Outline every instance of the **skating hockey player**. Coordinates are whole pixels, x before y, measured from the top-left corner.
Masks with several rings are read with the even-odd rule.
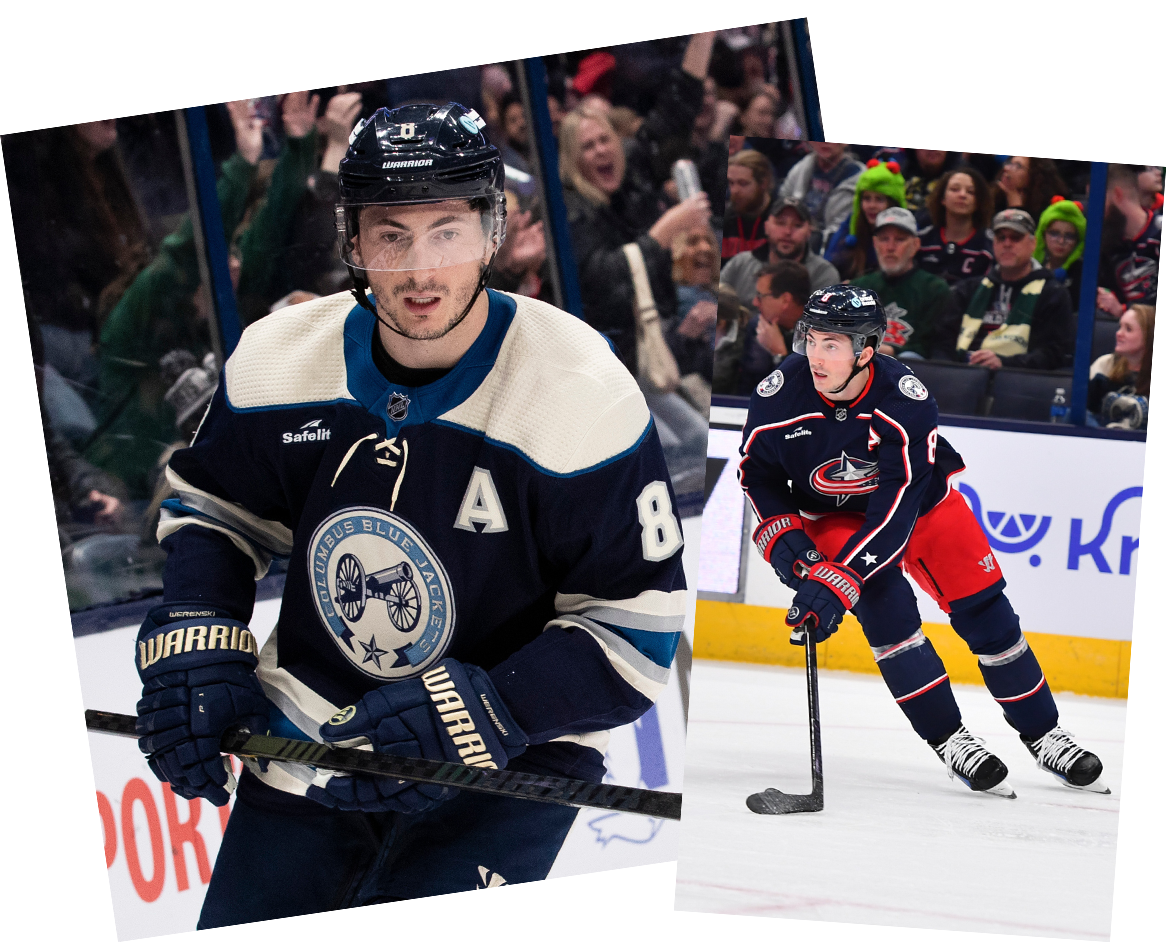
[[[741,449],[740,482],[760,522],[753,534],[754,545],[796,595],[786,617],[792,643],[803,644],[808,629],[820,643],[836,631],[846,611],[855,612],[885,682],[915,731],[929,744],[950,772],[973,790],[1013,797],[1005,764],[964,727],[943,663],[923,633],[916,599],[905,572],[936,601],[978,660],[985,683],[1039,766],[1069,786],[1103,792],[1102,763],[1058,725],[1058,712],[1044,676],[1004,592],[1005,580],[984,533],[950,478],[965,468],[962,459],[937,432],[938,409],[923,383],[902,363],[876,352],[886,330],[887,318],[876,294],[867,289],[838,285],[819,289],[810,298],[794,331],[793,354],[752,393]]]
[[[340,172],[339,240],[355,289],[269,314],[245,331],[191,447],[174,454],[166,474],[175,492],[158,530],[167,559],[164,604],[149,612],[138,639],[140,744],[155,772],[182,796],[226,803],[228,778],[217,743],[228,725],[401,755],[601,781],[607,731],[640,717],[665,685],[685,612],[681,530],[657,433],[638,386],[599,335],[581,321],[545,304],[484,289],[505,233],[504,167],[476,112],[454,103],[381,110],[356,129]],[[272,762],[245,768],[198,924],[202,928],[545,878],[577,813],[572,808]],[[260,652],[248,631],[256,585],[274,556],[289,558],[278,626]]]

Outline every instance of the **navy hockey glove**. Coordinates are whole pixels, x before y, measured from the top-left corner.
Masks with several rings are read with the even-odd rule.
[[[356,704],[343,709],[319,729],[324,742],[337,746],[374,748],[377,752],[500,769],[525,750],[528,740],[509,713],[484,669],[447,658],[419,677],[388,684],[369,692]],[[343,810],[419,812],[455,795],[451,788],[356,774],[328,776],[325,786],[309,785],[308,796],[328,806]]]
[[[805,577],[787,614],[786,623],[792,630],[790,644],[805,645],[804,631],[808,628],[815,629],[815,641],[820,644],[836,631],[845,613],[853,608],[859,599],[864,580],[858,574],[841,564],[823,561],[814,565]]]
[[[142,699],[137,703],[139,747],[148,757],[149,767],[159,779],[170,783],[176,793],[190,800],[201,797],[220,807],[228,802],[234,779],[220,751],[221,735],[230,726],[242,726],[259,733],[267,731],[267,700],[254,672],[257,664],[257,646],[247,626],[219,610],[198,604],[176,603],[152,608],[139,631],[137,667],[144,686]]]
[[[791,589],[798,589],[812,565],[824,559],[809,536],[804,532],[801,520],[797,515],[783,515],[768,518],[757,526],[752,535],[753,542],[765,560],[772,565],[782,582]]]

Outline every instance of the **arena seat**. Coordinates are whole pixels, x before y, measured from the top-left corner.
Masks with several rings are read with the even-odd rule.
[[[942,361],[911,360],[901,362],[910,367],[936,399],[940,413],[959,415],[976,415],[981,413],[987,395],[991,373],[989,369]]]
[[[996,371],[992,383],[987,416],[1047,422],[1052,399],[1057,388],[1064,388],[1066,403],[1071,402],[1072,373],[1003,368]]]
[[[1115,338],[1119,323],[1117,319],[1102,316],[1098,316],[1094,321],[1091,361],[1102,355],[1114,352]]]

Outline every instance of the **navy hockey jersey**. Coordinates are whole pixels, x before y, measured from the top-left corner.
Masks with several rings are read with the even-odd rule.
[[[1103,257],[1099,275],[1099,285],[1115,292],[1124,305],[1139,303],[1154,305],[1156,301],[1163,224],[1161,212],[1151,212],[1141,232],[1131,239],[1124,239],[1110,252]]]
[[[248,327],[231,359],[193,445],[173,455],[166,475],[178,496],[167,504],[158,534],[167,550],[166,598],[220,604],[246,620],[254,602],[254,584],[275,556],[290,557],[278,625],[261,652],[258,676],[272,704],[272,733],[317,740],[320,723],[376,686],[418,675],[444,656],[484,667],[532,745],[512,766],[600,780],[608,730],[639,718],[666,684],[685,611],[682,536],[658,435],[640,390],[602,337],[581,321],[541,302],[490,291],[487,325],[461,361],[440,380],[415,389],[391,384],[370,357],[376,318],[343,293],[276,312]],[[303,795],[312,772],[273,762],[260,778],[285,792]]]
[[[880,354],[874,358],[866,388],[850,403],[828,400],[814,389],[806,357],[794,354],[757,386],[751,397],[741,448],[739,480],[760,521],[786,513],[814,517],[836,512],[865,514],[865,520],[834,560],[848,566],[867,580],[899,562],[917,520],[947,495],[950,478],[965,467],[958,453],[938,434],[938,408],[924,385],[902,362]]]
[[[921,245],[916,257],[917,264],[924,270],[941,277],[951,286],[963,280],[981,277],[989,271],[995,262],[992,246],[992,233],[988,230],[977,230],[961,244],[947,240],[941,226],[932,224],[919,232]]]

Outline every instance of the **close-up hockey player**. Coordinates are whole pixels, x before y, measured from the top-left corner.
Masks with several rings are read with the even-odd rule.
[[[752,537],[757,549],[795,595],[786,620],[793,644],[804,644],[807,630],[821,643],[837,630],[847,610],[857,617],[887,687],[917,734],[927,742],[952,775],[974,790],[1014,798],[1005,764],[965,728],[942,661],[922,631],[918,605],[907,574],[935,600],[978,660],[984,683],[1039,766],[1070,787],[1103,791],[1101,761],[1063,730],[1051,691],[1006,594],[1000,565],[964,498],[951,487],[951,478],[965,468],[962,458],[938,433],[938,410],[934,398],[905,364],[876,352],[887,328],[886,314],[874,291],[837,284],[814,292],[794,330],[793,354],[755,388],[741,444],[740,482],[760,521]]]
[[[339,241],[354,289],[282,309],[249,326],[230,360],[192,445],[172,456],[166,475],[177,496],[166,503],[158,535],[167,554],[164,603],[150,611],[139,634],[139,742],[156,774],[186,797],[227,803],[230,780],[218,746],[228,726],[388,753],[601,782],[607,731],[639,718],[665,686],[686,609],[681,530],[657,433],[639,387],[601,336],[578,319],[541,302],[484,288],[506,228],[503,164],[475,112],[451,103],[380,110],[355,130],[340,170]],[[205,928],[545,878],[576,816],[575,808],[271,762],[246,766],[199,919]],[[274,557],[289,558],[278,626],[258,653],[247,632],[256,585]]]

